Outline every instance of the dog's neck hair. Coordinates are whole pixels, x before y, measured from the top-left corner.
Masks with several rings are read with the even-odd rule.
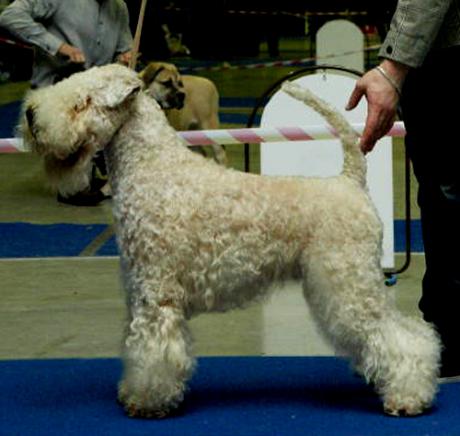
[[[144,93],[140,93],[133,103],[132,114],[127,121],[114,136],[106,149],[106,153],[109,169],[109,173],[118,174],[122,172],[129,172],[138,165],[140,161],[147,161],[153,165],[157,156],[164,160],[169,158],[177,162],[183,160],[190,159],[189,152],[179,138],[175,130],[169,125],[163,112],[155,101]],[[131,134],[127,136],[126,132],[139,132],[139,141],[132,141]],[[155,127],[146,130],[145,126]]]

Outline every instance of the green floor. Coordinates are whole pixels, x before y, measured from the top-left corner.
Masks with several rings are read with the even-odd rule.
[[[0,276],[2,299],[0,310],[0,359],[25,358],[87,357],[117,356],[119,352],[124,315],[124,299],[118,278],[118,258],[75,258],[55,259],[49,258],[36,260],[4,260],[0,262]],[[299,284],[290,283],[279,289],[266,301],[246,309],[220,314],[206,314],[191,320],[191,328],[196,341],[195,352],[199,355],[329,355],[333,352],[317,333],[309,315],[307,306],[302,299]],[[423,267],[423,256],[414,256],[410,269],[400,276],[397,284],[393,289],[397,296],[398,306],[406,313],[417,314],[418,286]]]
[[[81,256],[70,258],[17,259],[0,260],[0,290],[2,297],[0,308],[0,359],[30,358],[118,356],[124,315],[123,294],[119,282],[117,258],[100,258]],[[320,338],[311,322],[306,305],[302,301],[298,285],[289,283],[265,302],[245,310],[216,315],[204,315],[191,321],[197,355],[331,355],[331,349]],[[21,222],[41,224],[58,223],[74,223],[87,224],[108,223],[112,221],[109,203],[95,208],[78,208],[57,203],[54,195],[46,188],[39,160],[30,154],[0,154],[0,223]],[[216,82],[222,97],[259,97],[268,86],[294,68],[231,70],[202,73]],[[417,303],[424,259],[422,255],[413,256],[410,268],[400,276],[395,289],[398,304],[404,312],[417,314]],[[397,139],[394,144],[394,177],[395,219],[404,219],[404,156],[402,142]],[[23,84],[0,85],[0,105],[20,99],[28,86]],[[243,151],[241,145],[227,147],[231,166],[239,169],[243,169]],[[251,148],[251,172],[259,172],[258,146],[254,144]],[[412,217],[417,218],[418,212],[414,203],[414,182],[412,182]],[[247,108],[222,108],[223,111],[249,112]],[[396,259],[396,264],[401,265],[405,259],[400,254]],[[92,247],[82,253],[90,256]]]

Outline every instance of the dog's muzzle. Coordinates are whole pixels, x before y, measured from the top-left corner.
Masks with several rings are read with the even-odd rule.
[[[171,103],[171,107],[177,109],[182,109],[184,105],[185,97],[185,93],[183,92],[177,92],[174,96]]]

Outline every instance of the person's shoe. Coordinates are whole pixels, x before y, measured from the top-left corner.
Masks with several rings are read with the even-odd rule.
[[[91,191],[97,191],[104,187],[108,182],[107,178],[97,177],[93,177],[91,181]]]
[[[443,382],[460,381],[460,358],[456,355],[453,356],[445,350],[444,350],[442,354],[440,376]]]
[[[460,381],[460,367],[458,366],[448,366],[444,364],[442,364],[440,374],[440,378],[441,378],[443,382],[452,381]]]
[[[89,191],[84,191],[68,197],[65,197],[58,193],[57,198],[58,202],[71,205],[80,206],[97,206],[103,201],[111,197],[106,195],[99,190],[95,191],[91,191],[87,190]]]

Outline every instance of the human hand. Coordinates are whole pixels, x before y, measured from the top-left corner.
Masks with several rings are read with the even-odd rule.
[[[79,63],[84,63],[86,59],[85,58],[84,53],[79,49],[73,46],[66,43],[63,43],[58,50],[58,53],[67,57],[68,57],[70,62]]]
[[[371,70],[358,80],[346,107],[347,110],[351,110],[357,106],[363,95],[366,97],[368,104],[368,111],[364,130],[361,137],[360,144],[361,150],[365,153],[370,152],[374,147],[376,142],[390,130],[395,120],[399,98],[398,91],[382,73],[375,69]],[[387,60],[380,65],[394,82],[400,86],[404,79],[409,67]]]
[[[117,62],[118,62],[125,65],[129,65],[130,62],[132,57],[132,51],[126,51],[128,52],[121,53],[117,58]]]

